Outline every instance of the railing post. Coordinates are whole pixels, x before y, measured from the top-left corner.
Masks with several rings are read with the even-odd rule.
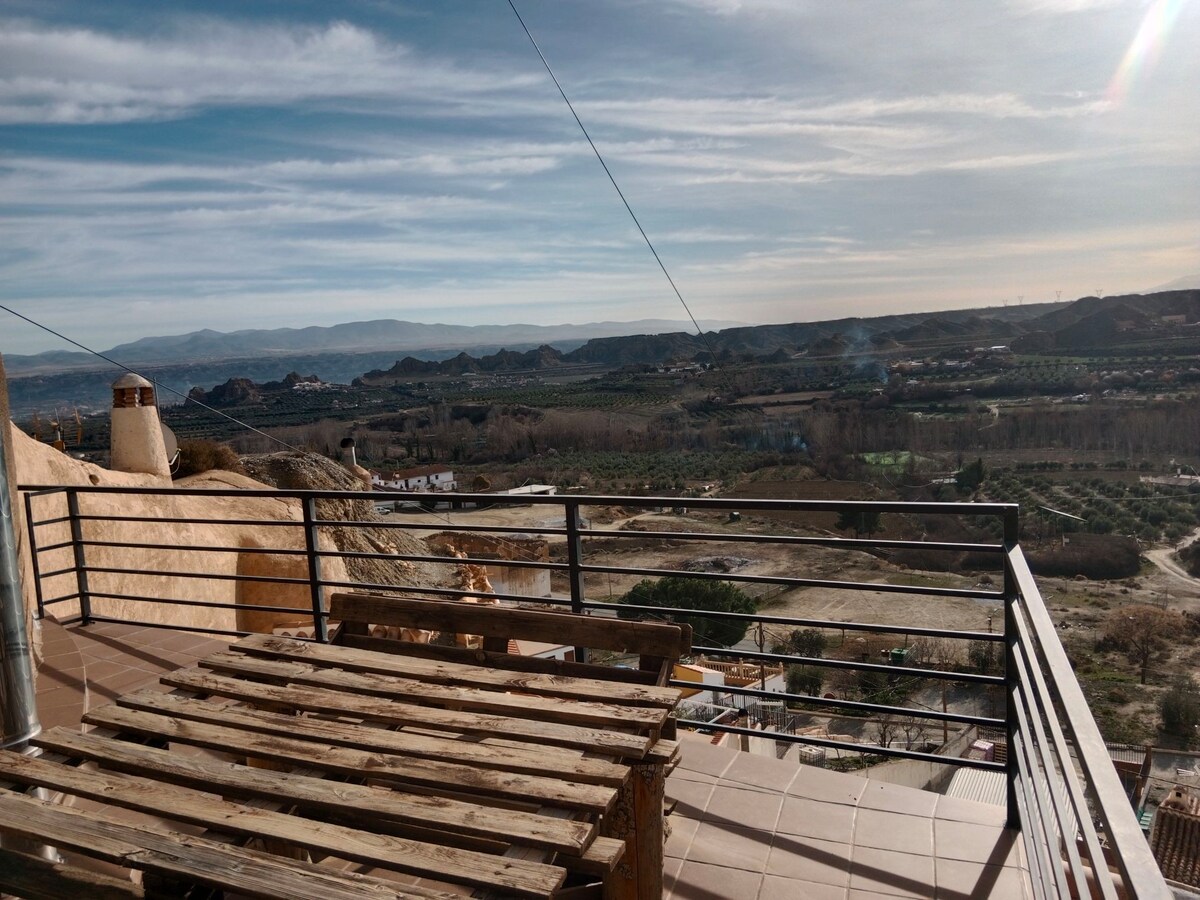
[[[27,491],[23,497],[33,579],[36,604],[36,615],[39,620],[45,618],[44,595],[41,580],[39,554],[34,523],[31,494]]]
[[[577,501],[569,499],[564,502],[565,523],[567,534],[566,540],[569,569],[568,574],[571,597],[571,608],[573,613],[582,614],[584,610],[585,595],[584,586],[584,576],[581,568],[582,562],[582,545],[580,511],[580,506]],[[587,662],[587,648],[575,647],[575,659],[579,662]]]
[[[314,498],[310,495],[303,498],[302,503],[308,566],[308,570],[314,629],[314,639],[321,643],[328,643],[327,623],[324,612],[319,534]]]
[[[1006,785],[1007,827],[1020,830],[1021,824],[1017,796],[1018,789],[1019,765],[1016,749],[1017,725],[1016,705],[1018,701],[1017,670],[1014,651],[1019,634],[1016,621],[1019,590],[1016,577],[1006,552],[1019,544],[1019,514],[1016,507],[1004,513],[1004,581],[1003,585],[1004,623],[1006,722]],[[1030,665],[1036,664],[1036,660],[1030,658]]]
[[[66,491],[73,555],[77,581],[81,626],[90,624],[92,611],[80,514],[78,492],[73,488],[68,487]]]

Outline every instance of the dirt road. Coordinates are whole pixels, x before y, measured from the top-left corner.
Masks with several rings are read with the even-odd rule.
[[[1147,551],[1144,556],[1163,573],[1176,596],[1200,602],[1200,580],[1190,575],[1174,558],[1176,551],[1191,544],[1200,538],[1200,528],[1188,535],[1176,548],[1158,548]]]

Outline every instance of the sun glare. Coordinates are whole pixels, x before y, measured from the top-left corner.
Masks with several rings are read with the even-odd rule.
[[[1107,97],[1114,105],[1123,102],[1136,83],[1153,68],[1166,42],[1168,34],[1183,5],[1184,0],[1155,0],[1146,13],[1135,37],[1123,58],[1107,89]]]

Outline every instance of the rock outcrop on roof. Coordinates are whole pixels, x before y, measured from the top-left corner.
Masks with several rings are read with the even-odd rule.
[[[285,490],[362,491],[364,486],[358,478],[337,462],[316,454],[290,451],[246,456],[240,459],[247,473],[256,481]],[[377,522],[381,524],[349,527],[328,526],[327,530],[339,551],[415,555],[429,555],[425,542],[398,528],[388,528],[370,500],[322,500],[317,503],[317,515],[323,519],[342,521]],[[456,575],[452,567],[393,560],[346,558],[345,563],[351,580],[367,584],[385,584],[456,585]]]

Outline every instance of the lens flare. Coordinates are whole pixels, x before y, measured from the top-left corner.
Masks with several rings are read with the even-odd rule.
[[[1106,94],[1108,100],[1114,104],[1121,104],[1142,75],[1149,71],[1157,60],[1165,43],[1167,34],[1182,8],[1184,0],[1155,0],[1147,11],[1136,35],[1109,84]]]

